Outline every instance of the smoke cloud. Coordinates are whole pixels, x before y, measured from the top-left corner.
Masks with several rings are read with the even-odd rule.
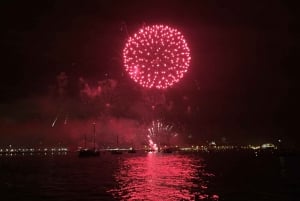
[[[133,146],[140,147],[148,144],[147,136],[149,124],[155,117],[155,110],[151,106],[162,105],[166,106],[167,110],[172,110],[173,106],[172,101],[168,101],[165,94],[142,93],[135,99],[127,93],[123,93],[125,90],[122,85],[118,85],[118,81],[114,79],[105,79],[94,83],[85,78],[81,77],[77,79],[78,84],[76,88],[71,89],[72,84],[69,78],[66,72],[61,72],[56,77],[55,86],[47,93],[41,95],[19,100],[8,105],[0,105],[2,112],[0,116],[1,144],[30,145],[34,146],[61,145],[70,146],[76,148],[83,145],[84,136],[87,136],[88,144],[92,142],[93,130],[92,125],[96,122],[96,142],[99,147]],[[14,108],[14,110],[5,110],[5,108]],[[72,94],[70,90],[77,92]]]

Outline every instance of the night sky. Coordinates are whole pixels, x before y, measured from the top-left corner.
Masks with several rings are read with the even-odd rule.
[[[181,133],[181,140],[203,143],[207,140],[215,140],[220,143],[262,143],[282,139],[290,144],[299,139],[297,127],[297,92],[295,64],[296,60],[296,27],[295,6],[279,1],[189,1],[108,1],[1,1],[1,40],[2,54],[0,90],[0,145],[13,144],[51,144],[60,143],[77,145],[84,132],[90,132],[90,122],[97,120],[97,131],[104,136],[102,142],[111,142],[115,135],[122,135],[125,142],[144,138],[139,135],[150,120],[157,117],[166,123],[171,124]],[[166,24],[177,28],[184,34],[191,51],[191,64],[188,72],[181,81],[169,89],[162,92],[144,89],[132,81],[125,72],[122,62],[122,52],[128,35],[132,34],[144,25]],[[56,125],[52,125],[57,116]],[[153,111],[152,105],[156,106]]]

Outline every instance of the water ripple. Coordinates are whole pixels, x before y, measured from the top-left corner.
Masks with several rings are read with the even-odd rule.
[[[181,200],[218,200],[218,196],[213,194],[209,195],[209,191],[208,187],[209,183],[209,177],[215,176],[205,171],[205,165],[203,160],[189,156],[172,154],[155,154],[153,153],[146,156],[141,156],[125,158],[121,160],[118,168],[114,175],[117,185],[112,189],[108,191],[113,194],[114,197],[119,200],[150,200],[157,201],[162,200],[166,201]]]

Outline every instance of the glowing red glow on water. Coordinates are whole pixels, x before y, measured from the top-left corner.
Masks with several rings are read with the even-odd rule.
[[[208,173],[204,168],[204,165],[202,161],[189,156],[173,154],[164,154],[151,152],[146,155],[124,158],[120,164],[120,167],[114,175],[115,179],[118,184],[114,189],[109,190],[117,200],[126,200],[130,201],[139,200],[147,200],[151,201],[164,200],[196,200],[202,197],[211,198],[210,200],[216,201],[217,195],[212,194],[212,190],[207,188],[213,175]],[[202,188],[202,186],[206,186],[206,188]]]
[[[185,39],[181,33],[177,29],[164,25],[145,26],[127,40],[127,42],[123,51],[123,57],[125,69],[133,80],[142,86],[149,88],[164,89],[169,87],[178,82],[184,75],[187,71],[191,60],[189,48]]]

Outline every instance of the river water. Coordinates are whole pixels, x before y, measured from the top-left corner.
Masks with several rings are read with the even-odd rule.
[[[208,200],[215,201],[219,200],[246,201],[292,201],[300,200],[299,156],[256,156],[252,154],[223,153],[213,154],[180,154],[142,153],[114,155],[110,153],[102,153],[99,157],[85,158],[78,158],[74,152],[64,155],[0,156],[0,200],[13,201],[33,200],[50,201],[71,201],[131,200],[173,201],[182,200]]]

